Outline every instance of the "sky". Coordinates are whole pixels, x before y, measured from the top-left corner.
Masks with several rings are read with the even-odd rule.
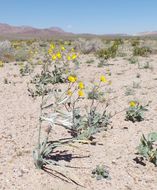
[[[55,26],[59,27],[68,32],[79,33],[107,34],[121,33],[134,34],[140,32],[153,31],[157,31],[157,0],[0,0],[0,23],[6,23],[12,25],[19,26],[23,25],[36,27],[39,28],[46,28]]]

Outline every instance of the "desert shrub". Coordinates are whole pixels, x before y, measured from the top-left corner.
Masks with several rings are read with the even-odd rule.
[[[146,56],[150,54],[151,53],[151,49],[148,47],[139,47],[135,46],[133,50],[133,56]]]
[[[134,47],[136,47],[140,45],[140,40],[138,39],[132,39],[131,41],[131,45]]]
[[[29,50],[27,48],[23,47],[15,51],[15,60],[18,61],[23,61],[21,62],[26,61],[29,59]]]
[[[0,41],[0,60],[2,60],[4,62],[9,62],[14,60],[14,54],[13,50],[11,46],[11,42],[7,40],[3,41]]]
[[[107,60],[111,58],[115,58],[116,57],[119,45],[120,42],[118,41],[114,41],[114,42],[111,47],[101,49],[96,52],[97,57],[100,59]]]
[[[119,46],[123,44],[124,44],[124,43],[123,39],[119,38],[120,39],[115,39],[113,43],[115,43],[113,44]]]
[[[32,44],[36,42],[36,40],[32,39],[28,40],[26,40],[26,44],[27,46],[31,46]]]
[[[103,42],[99,39],[86,40],[82,38],[81,38],[74,42],[75,45],[77,50],[78,50],[84,54],[94,53],[98,51],[98,50],[103,48],[104,46]]]
[[[85,83],[78,78],[73,69],[74,63],[77,59],[78,55],[76,51],[70,47],[70,52],[69,49],[62,45],[50,44],[50,48],[48,50],[48,55],[46,55],[45,61],[42,65],[42,70],[41,74],[35,77],[32,83],[36,85],[36,90],[41,99],[40,109],[39,124],[39,133],[37,146],[33,152],[34,163],[37,168],[45,170],[47,164],[50,164],[65,167],[64,163],[60,163],[55,160],[56,156],[59,156],[59,154],[56,155],[56,148],[77,142],[82,143],[97,143],[93,141],[95,133],[102,131],[107,130],[109,125],[111,121],[111,117],[107,109],[109,104],[106,99],[90,99],[86,101],[87,94],[86,93],[86,87]],[[71,137],[66,139],[60,139],[53,141],[49,141],[50,132],[56,127],[63,127]],[[105,88],[108,82],[103,74],[98,81],[97,91],[101,87]],[[43,128],[43,123],[48,125],[45,137],[41,137],[41,133]],[[60,84],[60,83],[64,82],[64,85]],[[58,129],[58,134],[60,131]],[[64,175],[61,173],[62,177]],[[72,65],[70,69],[70,65]],[[68,176],[68,180],[70,179]]]

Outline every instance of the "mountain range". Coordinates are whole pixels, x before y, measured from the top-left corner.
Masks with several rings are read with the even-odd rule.
[[[94,34],[75,34],[67,32],[58,27],[53,27],[42,29],[37,28],[29,26],[12,26],[8,24],[2,23],[0,23],[0,37],[7,38],[50,38],[54,36],[73,36],[77,35],[76,36],[80,35],[85,36],[98,36]],[[157,31],[153,31],[155,32],[144,32],[135,34],[134,36],[157,36]],[[102,35],[100,36],[129,36],[126,34],[106,34]]]
[[[72,33],[65,32],[65,31],[58,27],[53,27],[42,29],[37,28],[29,26],[12,26],[8,24],[6,24],[0,23],[0,36],[2,37],[6,37],[10,38],[13,37],[22,38],[20,37],[26,38],[30,38],[35,37],[40,38],[44,37],[49,38],[52,36],[61,35],[67,36],[65,35],[72,35]]]

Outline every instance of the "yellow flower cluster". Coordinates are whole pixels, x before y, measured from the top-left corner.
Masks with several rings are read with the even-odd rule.
[[[78,85],[79,90],[78,91],[78,96],[80,97],[84,97],[84,93],[83,88],[84,90],[85,86],[83,82],[79,82]]]
[[[53,44],[51,44],[49,49],[48,52],[48,53],[51,57],[54,62],[55,60],[63,58],[64,60],[64,56],[67,61],[75,60],[78,56],[75,52],[74,48],[71,49],[70,52],[63,52],[67,49],[63,46],[65,45],[60,45],[59,48],[57,47]]]
[[[78,96],[80,97],[84,97],[84,93],[83,88],[84,90],[85,86],[83,82],[79,82],[78,85]],[[75,83],[77,81],[77,77],[73,75],[71,75],[68,77],[68,81],[72,82],[70,83]],[[67,95],[72,96],[73,93],[72,93],[71,89],[68,89],[67,94]]]
[[[51,57],[53,53],[54,48],[55,50],[55,45],[54,44],[50,44],[50,49],[49,47],[48,53]]]
[[[55,53],[57,54],[52,54],[52,60],[61,59],[62,57],[62,56],[60,52]]]
[[[75,53],[73,54],[70,56],[71,55],[67,55],[67,59],[68,61],[73,60],[74,60],[78,57],[77,56]]]

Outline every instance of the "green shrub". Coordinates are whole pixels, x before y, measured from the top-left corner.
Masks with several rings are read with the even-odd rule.
[[[135,46],[133,50],[133,56],[146,56],[150,54],[152,52],[150,48],[148,47],[139,47]]]

